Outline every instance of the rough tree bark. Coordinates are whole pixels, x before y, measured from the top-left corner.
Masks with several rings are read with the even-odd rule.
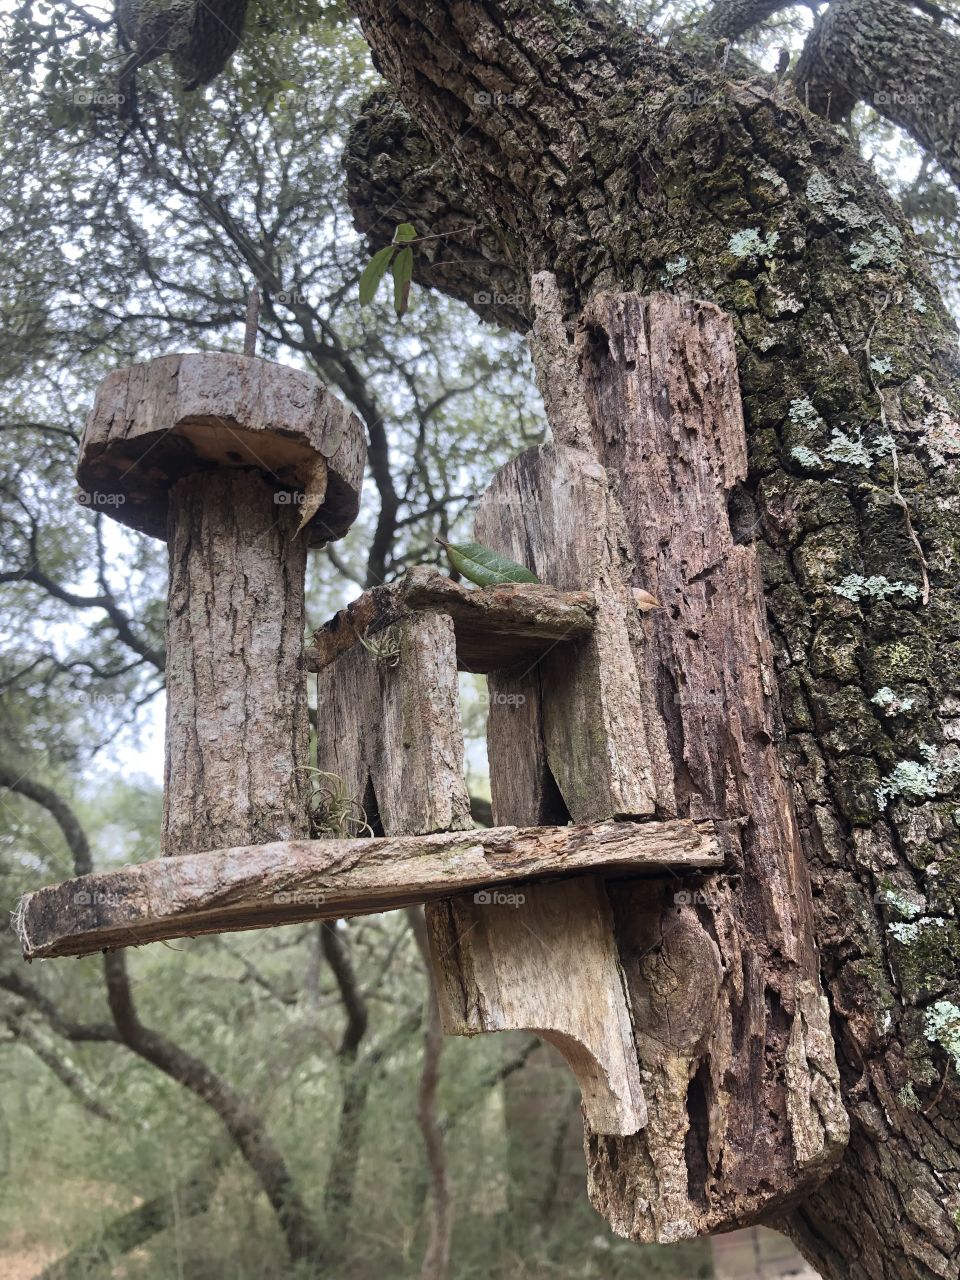
[[[958,148],[960,61],[960,19],[936,3],[911,4],[905,0],[833,0],[818,15],[799,58],[793,77],[798,93],[809,108],[831,120],[844,120],[859,101],[872,105],[880,115],[903,129],[960,185],[960,152]],[[684,39],[687,47],[696,52],[707,39],[737,41],[773,15],[792,7],[786,0],[717,0]]]
[[[858,100],[871,104],[879,114],[900,127],[933,156],[956,184],[960,185],[960,28],[950,29],[902,0],[834,0],[818,19],[804,47],[796,75],[798,93],[810,102],[811,108],[832,119],[841,119]]]
[[[305,538],[296,536],[300,513],[294,505],[276,505],[272,488],[252,470],[185,477],[175,485],[169,532],[169,596],[166,633],[168,695],[162,843],[166,854],[180,855],[235,844],[256,844],[275,839],[296,839],[308,835],[307,805],[308,723],[303,663]],[[263,658],[262,675],[257,681],[246,678],[251,653]],[[231,695],[240,687],[246,693],[241,701]]]
[[[826,1277],[892,1280],[955,1276],[960,1256],[958,1110],[951,1019],[960,1019],[956,982],[960,701],[960,622],[954,570],[960,550],[956,341],[916,242],[896,206],[839,134],[767,84],[723,79],[628,30],[584,0],[475,0],[454,5],[354,0],[379,67],[409,113],[405,134],[421,126],[437,167],[426,206],[422,177],[396,182],[387,201],[362,182],[351,187],[361,223],[376,215],[444,226],[443,192],[506,246],[501,265],[525,282],[538,269],[557,273],[567,325],[604,288],[650,293],[665,287],[720,304],[736,324],[749,468],[728,504],[736,541],[758,543],[778,672],[782,726],[778,746],[788,774],[813,887],[817,935],[853,1135],[837,1172],[782,1223]],[[524,298],[501,307],[499,317],[523,331],[528,309]],[[437,285],[471,300],[470,272],[464,284],[435,276]],[[450,235],[443,258],[454,260],[467,245]]]

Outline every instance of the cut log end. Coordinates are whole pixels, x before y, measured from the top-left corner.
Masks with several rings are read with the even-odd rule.
[[[164,356],[112,372],[101,383],[81,440],[77,474],[82,501],[101,503],[115,519],[153,537],[165,538],[169,491],[184,476],[238,468],[257,470],[277,493],[279,501],[303,508],[315,493],[318,464],[322,462],[328,474],[322,501],[316,503],[303,535],[315,546],[343,537],[357,516],[366,454],[363,429],[357,417],[308,372],[234,353],[205,352]]]

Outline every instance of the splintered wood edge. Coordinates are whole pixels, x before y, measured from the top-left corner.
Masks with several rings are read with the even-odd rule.
[[[201,934],[231,932],[378,912],[515,882],[587,872],[621,875],[717,868],[723,864],[724,824],[681,819],[658,822],[611,821],[574,826],[512,827],[381,838],[304,840],[225,849],[162,859],[80,877],[27,894],[20,901],[14,921],[25,959],[72,956]]]
[[[339,612],[314,634],[314,645],[306,650],[307,669],[319,672],[368,633],[372,635],[411,612],[430,609],[448,614],[454,622],[459,663],[467,670],[484,672],[545,651],[555,644],[580,640],[593,630],[597,603],[591,591],[561,591],[543,584],[517,584],[467,590],[431,566],[417,566],[396,583],[370,590]]]

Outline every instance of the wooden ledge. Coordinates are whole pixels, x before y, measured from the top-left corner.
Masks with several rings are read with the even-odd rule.
[[[683,820],[656,822],[610,821],[591,825],[520,828],[508,827],[391,838],[309,840],[225,849],[167,858],[88,875],[24,895],[14,919],[25,959],[86,955],[99,951],[207,933],[233,932],[312,920],[373,913],[487,888],[493,891],[519,881],[589,872],[604,872],[617,875],[716,868],[722,864],[722,834],[714,822]],[[493,898],[489,910],[508,909]]]
[[[342,652],[356,644],[361,636],[372,639],[407,613],[429,610],[445,613],[453,619],[459,668],[477,673],[508,668],[523,660],[533,661],[557,644],[579,641],[593,630],[596,604],[592,591],[563,592],[541,584],[512,584],[508,586],[466,589],[434,568],[421,566],[410,569],[398,582],[366,592],[315,632],[314,645],[306,650],[307,669],[319,671],[328,665]]]

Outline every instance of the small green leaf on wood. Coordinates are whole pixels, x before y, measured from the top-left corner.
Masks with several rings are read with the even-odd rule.
[[[451,544],[438,537],[437,542],[443,547],[451,566],[465,578],[481,587],[520,583],[537,583],[540,579],[526,567],[500,555],[478,543]]]
[[[413,225],[409,223],[401,223],[396,228],[394,236],[394,244],[404,244],[415,239],[417,234]]]
[[[394,281],[394,303],[397,316],[402,317],[408,309],[410,290],[413,268],[413,250],[408,246],[399,250],[393,264],[392,269]]]
[[[372,302],[394,254],[396,246],[392,244],[379,250],[369,261],[361,274],[359,284],[359,295],[361,307]]]

